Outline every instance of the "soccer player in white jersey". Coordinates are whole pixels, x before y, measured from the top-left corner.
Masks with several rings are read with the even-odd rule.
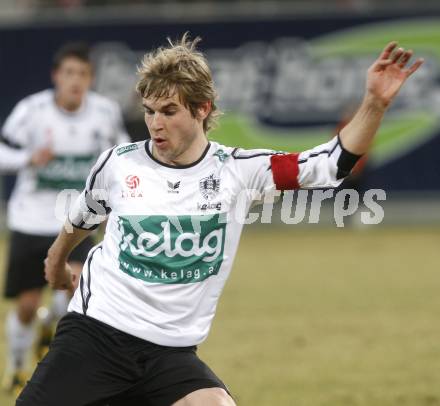
[[[61,290],[72,287],[71,272],[65,261],[72,249],[104,219],[108,221],[104,240],[90,251],[67,315],[60,322],[48,353],[17,400],[17,406],[143,405],[160,406],[227,406],[235,404],[225,385],[197,356],[196,347],[208,334],[220,294],[229,275],[241,233],[243,214],[260,196],[275,190],[337,186],[369,146],[387,108],[404,82],[424,61],[418,60],[410,68],[406,67],[412,53],[390,43],[368,71],[365,98],[353,119],[334,139],[309,151],[287,154],[266,150],[243,150],[208,141],[207,134],[216,115],[215,92],[208,63],[185,36],[178,44],[149,53],[143,61],[138,88],[145,110],[145,120],[152,140],[114,147],[101,155],[90,174],[85,189],[70,212],[68,221],[48,253],[45,272],[50,285]]]
[[[42,289],[46,284],[44,276],[44,258],[62,226],[63,221],[55,217],[55,205],[58,193],[64,189],[83,190],[88,173],[99,155],[112,145],[129,140],[122,126],[120,109],[115,103],[89,90],[93,76],[88,47],[84,44],[73,43],[64,45],[54,56],[52,75],[54,88],[30,95],[19,102],[4,123],[1,133],[0,154],[0,171],[18,172],[18,178],[8,206],[8,223],[11,233],[5,292],[6,297],[17,299],[17,307],[7,315],[6,332],[8,341],[6,373],[4,383],[6,388],[13,389],[24,385],[25,359],[34,342],[36,325],[34,321],[37,309],[41,303]],[[75,273],[80,273],[88,251],[94,244],[89,237],[71,254],[71,265]],[[65,292],[57,291],[48,319],[58,318],[65,314],[69,299]],[[46,345],[49,338],[47,326],[40,347]]]

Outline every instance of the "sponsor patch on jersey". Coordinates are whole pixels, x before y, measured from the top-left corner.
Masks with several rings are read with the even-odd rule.
[[[211,202],[213,203],[207,202],[209,203],[197,203],[197,209],[202,211],[213,210],[221,211],[222,207],[222,203],[220,202]]]
[[[213,155],[217,157],[221,161],[219,162],[223,162],[230,156],[222,149],[218,149]]]
[[[226,223],[220,220],[224,218],[221,213],[213,215],[151,216],[120,216],[118,221],[121,237],[119,257],[119,269],[132,277],[153,283],[170,284],[181,284],[201,282],[213,275],[217,275],[223,261]]]
[[[124,146],[117,149],[116,152],[118,156],[131,151],[139,149],[137,144],[129,144],[131,145]]]

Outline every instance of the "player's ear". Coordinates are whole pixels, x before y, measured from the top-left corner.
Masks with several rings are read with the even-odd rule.
[[[212,107],[212,105],[211,101],[205,101],[207,102],[200,103],[197,109],[197,113],[199,118],[202,120],[203,120],[208,116],[211,111]]]

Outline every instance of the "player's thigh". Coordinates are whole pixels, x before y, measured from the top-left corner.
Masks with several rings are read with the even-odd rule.
[[[150,343],[150,349],[146,348],[145,354],[141,356],[144,375],[131,389],[118,398],[114,398],[108,403],[112,406],[170,406],[182,399],[188,399],[192,403],[195,396],[196,400],[202,395],[201,403],[206,396],[205,393],[210,395],[209,400],[215,399],[221,403],[211,403],[215,405],[228,405],[232,403],[224,403],[231,398],[227,395],[227,387],[205,363],[197,356],[196,347],[187,347],[175,348],[158,346]],[[203,392],[200,396],[198,391],[206,389],[221,389],[207,392]]]
[[[195,391],[187,395],[183,398],[174,403],[172,406],[204,406],[208,405],[213,406],[235,406],[235,403],[231,396],[222,388],[208,388]]]

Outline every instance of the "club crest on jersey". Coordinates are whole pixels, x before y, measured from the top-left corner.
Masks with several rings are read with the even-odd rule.
[[[209,176],[204,178],[199,181],[199,188],[202,195],[205,199],[210,200],[214,198],[218,193],[220,189],[220,178],[214,176],[216,175],[212,174]]]

